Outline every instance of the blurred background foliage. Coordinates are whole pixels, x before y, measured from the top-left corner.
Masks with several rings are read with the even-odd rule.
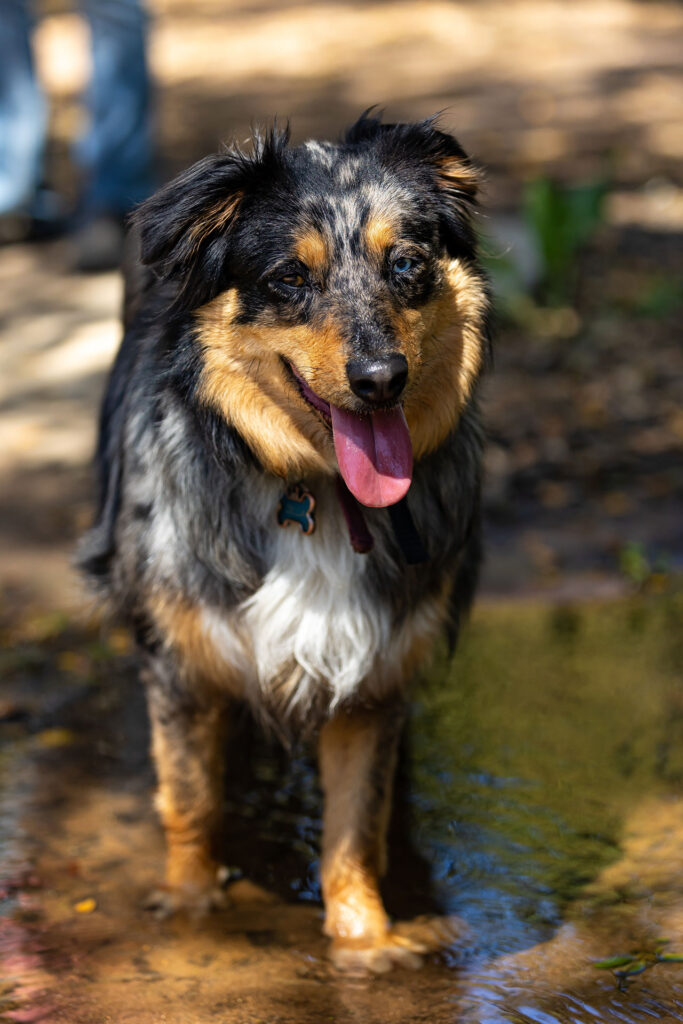
[[[538,290],[542,300],[552,305],[575,301],[582,249],[591,242],[604,220],[604,200],[607,190],[606,183],[586,184],[563,187],[549,179],[538,179],[529,183],[524,192],[522,210],[535,239],[541,256],[541,272]]]

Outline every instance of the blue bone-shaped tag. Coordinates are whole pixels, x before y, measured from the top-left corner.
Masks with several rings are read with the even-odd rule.
[[[283,495],[278,506],[277,519],[279,525],[285,527],[293,523],[298,523],[305,535],[313,534],[316,525],[314,516],[315,500],[312,494],[299,485],[294,485]]]

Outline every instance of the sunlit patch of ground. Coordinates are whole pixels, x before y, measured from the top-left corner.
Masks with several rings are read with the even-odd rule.
[[[162,136],[175,161],[203,154],[198,145],[213,148],[220,138],[247,136],[251,123],[292,116],[296,136],[335,133],[371,103],[385,105],[392,116],[415,119],[448,107],[447,119],[496,176],[512,167],[517,174],[550,167],[566,171],[599,172],[606,152],[618,163],[620,180],[631,181],[673,167],[683,154],[679,114],[683,87],[679,62],[680,7],[673,3],[637,3],[627,0],[563,3],[552,0],[488,0],[484,3],[404,2],[288,4],[159,0],[153,4],[152,64],[158,79]],[[39,34],[44,76],[63,100],[58,119],[60,138],[71,138],[79,117],[71,100],[87,74],[86,37],[76,29],[72,14],[48,19]]]
[[[0,585],[6,596],[16,593],[41,599],[44,606],[73,607],[83,603],[82,589],[69,568],[75,535],[86,527],[90,517],[92,460],[98,404],[105,374],[120,340],[119,312],[122,290],[119,274],[112,273],[89,279],[68,274],[63,243],[34,247],[11,247],[0,252]]]

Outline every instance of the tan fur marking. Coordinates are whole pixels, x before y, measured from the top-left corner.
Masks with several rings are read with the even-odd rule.
[[[391,246],[395,244],[397,236],[394,226],[388,219],[382,216],[375,215],[370,218],[365,229],[365,242],[367,251],[378,259],[382,259],[385,253]]]
[[[414,634],[406,648],[401,661],[401,674],[403,680],[409,681],[420,667],[427,667],[430,662],[434,652],[435,637],[442,631],[446,619],[447,605],[452,588],[452,580],[448,578],[443,581],[440,592],[434,601],[433,615],[429,624],[425,623],[425,628],[415,630]]]
[[[168,724],[156,717],[152,704],[152,749],[158,780],[156,804],[164,829],[167,845],[166,882],[172,888],[207,889],[216,882],[217,865],[211,854],[211,833],[220,805],[223,724],[222,707],[211,707],[179,726],[172,722]]]
[[[299,259],[318,277],[323,277],[328,270],[330,259],[330,251],[327,241],[320,232],[312,228],[308,228],[295,242],[293,250],[295,256]]]
[[[148,602],[149,613],[163,634],[166,644],[174,650],[185,672],[200,684],[213,686],[236,696],[241,696],[242,681],[238,673],[230,668],[211,640],[202,617],[202,610],[175,596],[156,594]]]
[[[190,239],[192,251],[196,252],[202,242],[208,235],[225,230],[230,222],[235,216],[242,197],[241,193],[237,193],[229,197],[221,199],[201,215],[190,231]]]
[[[195,888],[199,890],[205,889],[216,883],[217,865],[211,853],[211,843],[209,830],[199,826],[196,822],[179,815],[172,806],[160,812],[167,846],[166,860],[165,881],[170,888]],[[168,800],[167,793],[160,787],[156,805],[160,808],[162,800]]]
[[[480,183],[480,175],[476,168],[459,158],[449,158],[439,163],[439,183],[442,187],[459,191],[469,198],[473,198],[477,193]]]
[[[380,897],[376,875],[365,867],[356,856],[346,851],[341,851],[338,857],[327,866],[323,880],[323,887],[325,906],[324,934],[337,939],[375,939],[383,936],[388,931],[388,919]]]
[[[325,796],[321,876],[326,912],[325,933],[335,938],[348,940],[377,938],[386,934],[388,923],[379,893],[378,878],[386,868],[386,835],[391,799],[391,785],[395,764],[393,737],[384,736],[386,728],[380,711],[341,714],[323,726],[320,738],[320,756],[321,778]],[[378,746],[383,741],[386,748],[383,760],[378,760]],[[378,781],[378,764],[384,777]]]
[[[436,449],[456,424],[463,407],[471,395],[483,361],[486,298],[480,280],[460,260],[449,260],[444,264],[444,289],[435,299],[420,309],[407,311],[396,320],[397,335],[409,362],[410,373],[404,408],[410,431],[415,457],[419,458]]]
[[[267,470],[285,478],[295,479],[314,472],[333,473],[336,469],[334,451],[328,431],[289,379],[280,359],[283,355],[304,375],[316,393],[330,401],[330,391],[344,378],[345,357],[341,340],[333,326],[317,329],[307,326],[283,326],[278,324],[238,325],[234,321],[239,302],[236,290],[231,290],[220,295],[195,313],[199,340],[204,352],[204,364],[200,389],[202,399],[219,413],[240,432]]]
[[[276,351],[286,358],[306,380],[315,393],[328,402],[342,404],[348,400],[349,392],[346,371],[347,354],[344,339],[331,316],[324,324],[312,325],[282,326],[278,324],[257,326],[252,329],[264,349]],[[310,406],[299,396],[298,389],[294,392],[302,408],[310,413]]]

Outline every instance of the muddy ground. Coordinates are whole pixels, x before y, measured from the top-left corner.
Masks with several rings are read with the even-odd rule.
[[[463,915],[474,936],[469,944],[415,973],[370,981],[337,977],[326,965],[316,884],[317,791],[305,751],[291,769],[255,736],[238,749],[225,819],[236,821],[226,848],[271,902],[254,903],[246,881],[237,907],[204,926],[151,921],[138,907],[157,874],[162,850],[153,815],[144,712],[125,639],[98,626],[68,565],[74,540],[89,521],[95,412],[106,368],[119,340],[120,281],[115,273],[86,278],[68,272],[68,242],[0,249],[0,416],[1,756],[2,948],[6,961],[0,1020],[182,1022],[435,1021],[514,1022],[683,1020],[680,967],[656,960],[661,950],[683,950],[680,886],[681,777],[677,767],[660,768],[678,742],[680,664],[673,592],[682,554],[683,353],[680,330],[683,253],[681,6],[675,3],[577,2],[298,4],[157,2],[150,45],[158,86],[160,178],[276,113],[291,117],[294,137],[334,136],[372,102],[385,106],[390,117],[422,117],[444,108],[444,121],[488,171],[480,221],[493,274],[512,255],[530,286],[502,296],[494,370],[483,392],[490,437],[486,486],[487,558],[481,618],[473,621],[481,658],[464,658],[471,675],[481,661],[503,687],[514,663],[576,666],[558,685],[532,732],[516,736],[509,765],[475,758],[460,788],[432,797],[427,774],[407,751],[391,908],[403,917],[444,901],[442,868],[450,879],[445,909]],[[665,602],[652,648],[640,640],[627,659],[611,633],[606,663],[592,662],[580,635],[571,656],[544,642],[532,650],[522,638],[491,663],[485,655],[501,628],[489,601],[514,612],[523,597],[548,605],[596,598]],[[572,263],[573,286],[555,308],[541,302],[541,271],[523,206],[529,183],[551,178],[564,185],[599,181],[606,191],[603,212],[583,251]],[[76,95],[87,73],[85,38],[74,16],[56,3],[36,37],[42,71],[53,101],[49,173],[67,195],[76,190],[66,156],[82,116]],[[584,678],[583,702],[605,726],[576,758],[588,766],[608,748],[609,801],[582,778],[571,791],[579,817],[546,791],[561,788],[554,757],[534,767],[520,752],[535,748],[545,720],[582,722],[573,686]],[[527,799],[499,798],[516,774],[544,794],[509,838],[521,854],[512,858],[467,818],[479,791],[490,819],[498,822]],[[592,964],[613,954],[631,951],[646,967],[623,982]],[[529,844],[564,869],[533,880],[520,870]],[[654,699],[660,731],[646,750],[638,746],[636,726]],[[651,659],[671,645],[670,666],[654,680]],[[613,689],[593,707],[590,671]],[[628,712],[615,743],[609,742],[613,706]],[[497,732],[483,728],[482,751],[505,746]],[[650,765],[652,780],[636,787],[634,766]],[[480,857],[483,872],[443,868]],[[576,725],[559,777],[570,777]],[[469,724],[474,709],[465,701],[456,719]],[[435,799],[433,818],[417,810]],[[563,852],[565,834],[580,837]],[[464,840],[452,847],[461,820]]]
[[[288,758],[244,720],[230,740],[222,849],[233,879],[227,888],[232,905],[205,921],[158,921],[142,907],[163,863],[162,839],[153,815],[144,703],[125,640],[118,632],[85,631],[55,617],[5,623],[0,667],[4,696],[0,844],[4,862],[0,948],[4,955],[0,1020],[13,1021],[266,1024],[417,1022],[488,1024],[579,1024],[683,1020],[683,886],[680,867],[683,838],[683,731],[680,688],[682,593],[673,586],[661,594],[570,606],[519,602],[478,608],[456,663],[440,656],[417,688],[399,771],[385,895],[390,912],[401,921],[425,912],[457,915],[467,928],[460,943],[440,956],[429,956],[420,971],[398,970],[386,977],[344,977],[327,962],[317,875],[320,798],[311,749],[301,743]]]

